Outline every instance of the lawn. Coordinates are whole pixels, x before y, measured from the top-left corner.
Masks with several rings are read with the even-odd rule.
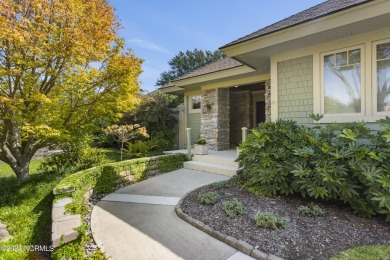
[[[8,165],[0,163],[0,220],[7,225],[10,232],[14,238],[0,242],[0,247],[8,245],[50,245],[51,241],[51,210],[53,197],[52,190],[66,175],[60,174],[39,172],[38,167],[45,159],[36,159],[31,162],[30,171],[31,176],[27,181],[21,182],[17,181],[14,174]],[[13,252],[9,251],[0,251],[0,259],[24,259],[30,256],[31,258],[33,253],[18,251]],[[105,148],[104,152],[109,154],[109,161],[116,161],[118,157],[113,155],[113,151]]]

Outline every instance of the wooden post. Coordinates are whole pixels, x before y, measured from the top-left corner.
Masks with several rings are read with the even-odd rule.
[[[247,136],[248,132],[248,128],[247,127],[243,127],[241,128],[242,130],[242,143],[246,141]]]
[[[187,156],[188,160],[191,160],[191,128],[186,128],[187,134]]]

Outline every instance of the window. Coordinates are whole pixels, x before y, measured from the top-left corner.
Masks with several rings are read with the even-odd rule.
[[[323,76],[324,110],[324,114],[357,114],[362,112],[362,82],[361,73],[362,69],[361,60],[361,48],[352,48],[354,49],[345,50],[338,52],[323,54]]]
[[[377,112],[390,112],[390,42],[386,43],[378,44],[376,46],[376,78],[376,106]]]
[[[199,95],[193,95],[195,96],[190,96],[190,112],[199,112],[201,107],[201,96]]]

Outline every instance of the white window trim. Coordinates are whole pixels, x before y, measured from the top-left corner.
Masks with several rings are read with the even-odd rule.
[[[374,115],[379,116],[390,116],[390,115],[389,111],[378,112],[377,109],[377,58],[376,60],[377,54],[377,45],[383,44],[386,43],[390,43],[390,38],[386,38],[388,39],[384,39],[372,42],[372,76],[373,74],[372,81],[372,89],[371,93],[372,97],[371,99],[372,105],[372,110]]]
[[[333,50],[320,53],[320,64],[321,62],[320,69],[320,114],[324,114],[324,120],[335,120],[339,121],[341,117],[356,118],[363,118],[366,114],[366,94],[365,73],[366,67],[365,56],[366,58],[365,52],[365,48],[364,44],[359,44],[361,45],[356,45]],[[356,49],[360,49],[361,53],[360,52],[361,58],[360,63],[361,69],[360,73],[361,91],[361,113],[345,113],[329,114],[325,114],[325,106],[324,102],[325,98],[325,94],[324,61],[324,57],[328,55],[353,50]]]
[[[365,101],[365,116],[338,116],[323,118],[318,122],[323,123],[341,122],[339,123],[358,121],[375,122],[380,119],[382,119],[386,116],[390,116],[390,112],[375,113],[376,109],[374,106],[374,99],[376,99],[376,69],[373,64],[376,63],[375,51],[376,53],[376,44],[390,42],[390,27],[361,34],[334,40],[329,42],[326,42],[308,47],[285,52],[275,55],[271,57],[271,120],[274,121],[279,117],[278,112],[278,75],[277,64],[284,61],[312,55],[313,59],[313,114],[321,113],[321,102],[322,98],[321,87],[321,69],[322,63],[321,58],[321,54],[330,51],[344,48],[350,46],[364,45],[365,56],[361,56],[365,63],[365,67],[362,71],[364,78],[362,85],[365,89],[366,100]]]
[[[201,108],[203,107],[201,107],[197,109],[193,109],[193,103],[192,98],[195,96],[200,96],[202,99],[201,94],[195,94],[193,95],[189,95],[189,113],[201,113]]]

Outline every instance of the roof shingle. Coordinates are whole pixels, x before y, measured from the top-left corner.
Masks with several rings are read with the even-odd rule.
[[[303,11],[271,25],[263,28],[255,32],[238,39],[227,44],[221,47],[222,48],[228,47],[237,44],[259,37],[294,26],[313,20],[356,6],[374,0],[329,0]]]
[[[224,58],[209,64],[185,75],[173,81],[177,81],[180,80],[194,77],[207,74],[237,67],[242,66],[243,64],[231,58],[227,57],[225,58]]]

